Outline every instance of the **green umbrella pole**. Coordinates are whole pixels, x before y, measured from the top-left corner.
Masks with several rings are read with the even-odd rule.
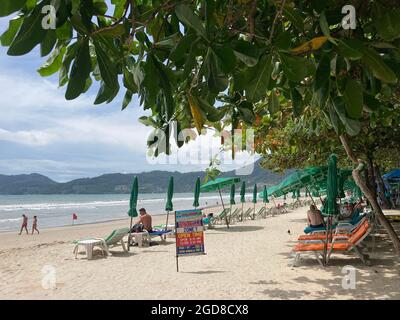
[[[243,201],[242,203],[242,208],[241,217],[241,221],[243,221],[244,207]]]
[[[314,205],[315,207],[316,205],[316,204],[312,196],[312,195],[307,186],[306,187],[307,192],[311,199]]]
[[[221,192],[220,188],[218,186],[218,189],[222,205],[224,212],[225,210],[225,208]],[[229,228],[229,223],[227,213],[225,216],[225,221],[227,225],[228,230]]]
[[[130,251],[131,237],[132,239],[131,233],[133,221],[133,217],[131,217],[130,222],[129,234],[128,239],[128,251]]]
[[[255,220],[256,207],[256,203],[254,203],[253,212],[253,220]]]

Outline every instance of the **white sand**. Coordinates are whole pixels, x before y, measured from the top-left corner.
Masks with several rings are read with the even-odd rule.
[[[258,220],[234,224],[229,231],[223,226],[218,226],[213,230],[206,231],[206,255],[180,258],[180,273],[176,272],[174,239],[168,239],[167,244],[144,248],[132,247],[129,253],[123,253],[122,248],[112,250],[113,255],[106,258],[96,255],[96,259],[88,261],[83,254],[74,259],[72,240],[90,236],[106,236],[112,229],[128,226],[129,220],[44,230],[39,235],[19,236],[15,233],[0,233],[0,299],[301,299],[400,299],[400,259],[394,255],[385,235],[378,236],[377,247],[371,257],[372,267],[365,267],[360,260],[350,255],[334,255],[328,267],[320,267],[314,257],[305,255],[297,269],[288,265],[292,262],[291,249],[306,223],[304,207],[290,213]],[[342,289],[342,268],[347,265],[356,267],[356,289]],[[42,285],[44,265],[54,267],[56,272],[56,289],[44,289]],[[156,217],[155,224],[164,221],[165,217]]]

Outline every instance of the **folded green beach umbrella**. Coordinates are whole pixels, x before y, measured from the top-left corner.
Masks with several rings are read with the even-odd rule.
[[[326,213],[330,215],[334,215],[338,213],[338,209],[337,206],[336,201],[339,195],[338,194],[338,186],[337,163],[337,156],[333,154],[329,158],[328,166],[327,187],[327,209]]]
[[[132,186],[130,200],[130,205],[129,209],[128,214],[131,218],[139,216],[138,215],[137,209],[138,191],[138,179],[136,175],[135,177]]]
[[[167,199],[165,209],[166,212],[167,210],[167,214],[165,230],[167,230],[168,226],[169,212],[173,210],[173,205],[172,200],[173,196],[174,182],[172,175],[169,179],[167,194]]]
[[[235,204],[235,184],[233,184],[231,185],[230,196],[230,204],[233,205]]]
[[[196,209],[199,205],[200,188],[200,180],[199,176],[196,180],[195,184],[194,195],[194,200],[193,205]]]
[[[128,215],[131,219],[130,220],[130,224],[128,246],[128,252],[130,249],[130,245],[131,232],[133,220],[133,218],[138,216],[137,208],[138,192],[138,179],[136,175],[135,177],[132,186],[130,200]]]
[[[257,202],[257,184],[255,184],[253,190],[253,196],[252,201],[255,205]]]
[[[245,181],[243,181],[241,186],[240,195],[240,199],[241,203],[245,203],[246,202],[245,199],[245,191],[246,193],[245,186]]]
[[[267,188],[264,184],[263,197],[263,203],[269,203]]]
[[[174,180],[173,177],[171,176],[169,179],[167,194],[167,198],[166,202],[165,211],[172,211],[173,209],[172,197],[173,199]]]
[[[244,207],[244,203],[246,202],[245,198],[246,186],[245,181],[243,181],[241,186],[240,195],[240,200],[242,204],[241,217],[241,221],[243,221]]]
[[[255,184],[253,190],[253,196],[252,201],[254,205],[253,208],[253,221],[255,218],[256,209],[255,206],[256,208],[257,198],[257,184]]]

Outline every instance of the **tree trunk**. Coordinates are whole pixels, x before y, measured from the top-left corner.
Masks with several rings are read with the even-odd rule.
[[[374,171],[373,166],[374,168],[372,155],[368,155],[367,157],[368,171],[368,181],[367,185],[373,194],[373,195],[375,199],[377,198],[376,189],[376,184]]]
[[[381,174],[380,168],[378,166],[374,166],[375,175],[376,177],[377,183],[379,187],[380,192],[379,193],[380,198],[383,204],[384,208],[391,208],[391,205],[385,195],[386,188],[383,181]]]
[[[395,249],[397,253],[400,253],[400,241],[396,232],[392,226],[383,213],[381,208],[378,203],[376,198],[363,180],[360,173],[366,165],[362,159],[357,159],[354,153],[349,144],[346,136],[342,135],[341,134],[340,139],[342,144],[348,156],[357,166],[353,171],[352,175],[356,184],[358,185],[367,198],[371,205],[373,209],[375,215],[378,219],[382,226],[386,229]]]

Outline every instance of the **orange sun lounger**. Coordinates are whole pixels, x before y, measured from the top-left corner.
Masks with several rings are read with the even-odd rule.
[[[365,218],[362,219],[358,225],[354,226],[353,225],[351,229],[346,225],[344,226],[338,225],[334,231],[330,238],[331,239],[338,236],[346,236],[350,237],[353,234],[364,224],[369,224],[368,220]],[[303,242],[309,241],[312,240],[321,240],[326,241],[326,231],[324,230],[320,230],[322,231],[317,231],[311,234],[308,234],[299,236],[298,241]]]
[[[327,264],[329,260],[332,253],[354,252],[362,261],[366,265],[367,261],[362,253],[358,247],[363,240],[369,235],[372,229],[372,225],[367,221],[359,225],[359,227],[352,234],[348,235],[334,235],[332,243],[327,243]],[[302,253],[313,253],[317,259],[318,262],[322,265],[321,258],[323,254],[325,245],[324,240],[310,240],[303,243],[301,242],[294,246],[293,251],[295,256],[293,266],[297,266],[299,260]]]

